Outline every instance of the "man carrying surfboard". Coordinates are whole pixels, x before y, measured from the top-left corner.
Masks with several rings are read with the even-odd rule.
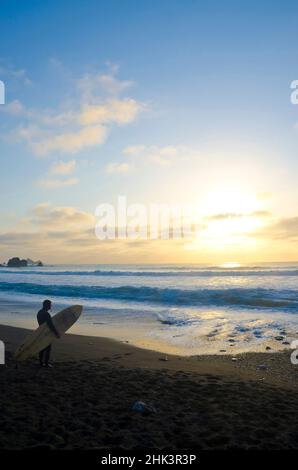
[[[40,352],[40,365],[49,364],[49,357],[51,348],[47,349],[55,339],[60,337],[70,329],[73,324],[77,321],[81,314],[83,309],[82,305],[75,305],[65,308],[51,317],[49,313],[51,306],[51,301],[47,300],[43,302],[43,308],[38,313],[38,319],[39,325],[37,329],[27,335],[22,343],[16,350],[13,356],[16,362],[16,363],[24,361]]]
[[[49,315],[49,311],[51,308],[52,304],[50,300],[44,300],[43,304],[43,308],[37,313],[37,320],[39,325],[46,323],[51,331],[58,337],[56,338],[60,338],[60,336],[56,328],[55,327],[50,314]],[[50,363],[49,362],[51,350],[51,344],[39,352],[39,356],[40,366],[43,367],[43,366],[48,367],[52,367],[52,364]]]

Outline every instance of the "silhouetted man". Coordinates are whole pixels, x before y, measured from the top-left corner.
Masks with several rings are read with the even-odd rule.
[[[46,322],[48,326],[59,339],[60,335],[55,327],[49,312],[50,308],[51,310],[51,305],[52,305],[50,300],[45,300],[43,303],[43,308],[38,312],[37,316],[37,320],[40,326],[41,325]],[[51,367],[53,366],[49,362],[51,350],[51,343],[50,345],[41,351],[40,350],[39,356],[40,366]]]

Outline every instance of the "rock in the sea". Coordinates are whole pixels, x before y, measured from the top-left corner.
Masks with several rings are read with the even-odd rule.
[[[285,345],[290,345],[290,342],[286,341],[283,341],[282,344]]]
[[[42,261],[38,260],[39,261],[34,261],[30,259],[21,259],[18,257],[14,257],[8,260],[7,267],[25,267],[30,266],[28,267],[37,266],[42,267],[43,265]]]
[[[18,257],[14,257],[10,259],[9,260],[7,264],[8,267],[26,267],[28,265],[27,260],[23,259],[21,259]]]
[[[266,350],[271,350],[272,348],[270,346],[266,346]]]
[[[35,261],[31,259],[28,258],[27,261],[27,265],[32,267],[35,266],[42,267],[43,265],[42,261],[39,260]]]
[[[277,336],[276,335],[275,340],[280,341],[284,340],[284,337],[282,336]]]

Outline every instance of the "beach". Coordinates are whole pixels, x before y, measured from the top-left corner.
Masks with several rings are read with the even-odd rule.
[[[136,347],[126,343],[106,338],[67,334],[53,345],[54,369],[40,368],[36,357],[18,365],[17,370],[12,359],[13,352],[30,330],[0,325],[0,337],[6,346],[6,365],[0,366],[0,408],[1,412],[0,449],[99,449],[118,448],[130,450],[135,449],[265,449],[297,449],[298,404],[297,400],[298,382],[298,366],[291,364],[289,351],[280,352],[246,353],[235,355],[202,355],[189,357],[165,354]],[[137,400],[152,406],[152,412],[145,414],[133,410],[133,405]]]
[[[298,366],[291,363],[292,341],[298,339],[297,262],[227,268],[197,265],[84,265],[61,265],[0,270],[0,338],[6,346],[6,364],[0,367],[1,413],[0,449],[104,449],[117,448],[129,451],[136,449],[187,449],[208,450],[249,449],[296,449],[298,445]],[[40,368],[37,356],[15,366],[12,355],[25,336],[37,327],[36,314],[45,298],[52,299],[51,315],[70,305],[81,304],[84,312],[67,334],[53,344],[52,359],[55,365],[53,369]]]

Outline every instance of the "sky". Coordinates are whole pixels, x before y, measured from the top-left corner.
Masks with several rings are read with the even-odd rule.
[[[13,256],[42,260],[46,263],[248,263],[298,260],[298,197],[297,172],[298,106],[291,102],[291,82],[298,79],[298,53],[297,48],[298,4],[292,1],[262,1],[229,1],[161,0],[157,2],[145,0],[27,1],[0,1],[0,79],[5,85],[5,104],[0,105],[0,195],[1,199],[0,238],[0,263]],[[192,222],[199,228],[191,238],[148,240],[141,236],[100,240],[94,234],[97,222],[96,207],[104,203],[114,206],[118,226],[117,204],[119,196],[125,197],[128,204],[140,204],[148,211],[151,204],[184,205],[194,208]],[[134,224],[142,227],[148,220],[143,217]]]

